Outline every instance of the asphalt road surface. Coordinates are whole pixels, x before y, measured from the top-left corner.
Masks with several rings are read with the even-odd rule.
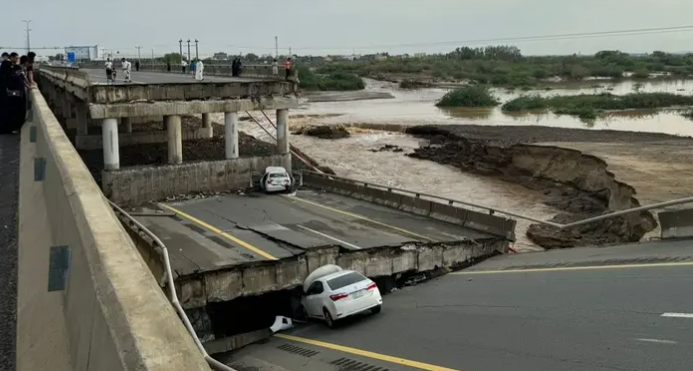
[[[15,368],[17,291],[17,262],[18,256],[17,245],[18,241],[17,230],[18,180],[20,135],[0,135],[0,370],[14,370]]]
[[[174,212],[177,216],[168,218],[143,216],[138,218],[144,225],[162,238],[172,253],[172,265],[179,275],[193,274],[250,261],[279,259],[301,254],[310,249],[330,245],[339,245],[348,250],[358,250],[384,246],[395,246],[415,242],[459,241],[474,238],[491,237],[486,234],[456,225],[334,194],[309,190],[302,190],[291,196],[282,194],[266,195],[261,193],[246,195],[224,195],[211,198],[170,203],[160,205],[165,211]]]
[[[132,71],[131,76],[132,84],[153,84],[176,83],[201,83],[190,74],[183,74],[178,71],[169,73],[158,72]],[[262,79],[237,77],[228,77],[212,76],[206,75],[203,83],[236,82],[246,82],[263,81]],[[91,84],[107,84],[106,73],[104,69],[80,69],[79,71],[88,72]],[[120,70],[116,70],[117,74],[116,78],[118,85],[129,84],[124,82],[124,73]]]
[[[522,270],[512,256],[502,256],[481,264],[473,271],[462,271],[413,287],[403,289],[385,297],[382,314],[349,321],[333,331],[320,324],[310,324],[276,336],[267,344],[249,347],[229,363],[262,359],[290,370],[295,369],[292,356],[276,357],[277,350],[298,348],[297,354],[303,356],[306,369],[327,369],[341,358],[360,364],[368,364],[393,370],[540,371],[604,371],[609,370],[646,371],[690,370],[693,360],[693,304],[693,263],[685,260],[656,263],[630,263],[626,265],[597,265],[535,268],[558,258],[554,254],[532,253],[521,257],[528,268]],[[651,246],[666,255],[673,255],[690,241],[671,243],[659,243]],[[571,260],[588,262],[597,249],[576,249],[567,252]],[[639,253],[629,253],[627,247],[612,248],[611,255],[618,249],[625,262],[633,261]]]

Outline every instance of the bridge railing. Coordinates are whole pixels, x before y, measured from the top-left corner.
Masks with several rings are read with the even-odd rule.
[[[29,138],[23,137],[22,147],[34,146],[33,170],[23,168],[21,172],[32,172],[34,182],[40,182],[45,201],[43,205],[31,204],[32,210],[44,210],[49,220],[48,227],[36,225],[36,233],[44,233],[50,236],[50,246],[42,246],[46,253],[51,252],[49,288],[62,296],[64,318],[69,339],[70,357],[74,367],[81,370],[166,371],[209,371],[209,368],[159,286],[83,162],[38,90],[33,88],[30,93],[33,113]],[[41,312],[34,309],[28,312],[20,307],[19,316]],[[30,338],[41,339],[42,333],[24,334]],[[55,349],[33,349],[32,353],[44,353]],[[40,275],[46,273],[20,272],[20,275]],[[37,265],[36,270],[49,269]]]
[[[278,66],[278,74],[274,76],[272,65],[268,64],[259,64],[255,65],[250,64],[242,66],[240,77],[258,78],[276,80],[286,80],[286,75],[282,65]],[[204,63],[204,71],[206,75],[215,76],[232,76],[232,68],[231,64],[210,64]],[[168,65],[161,63],[142,63],[139,71],[164,72],[168,72]],[[90,61],[79,64],[83,68],[103,68],[103,62],[99,61]],[[298,81],[299,76],[297,69],[293,69],[289,77],[289,81]],[[172,64],[170,73],[182,73],[180,64]],[[189,66],[187,70],[190,74]],[[116,68],[118,67],[116,61]]]

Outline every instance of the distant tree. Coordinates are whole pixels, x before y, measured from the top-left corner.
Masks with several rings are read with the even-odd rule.
[[[163,63],[169,63],[173,64],[180,63],[181,59],[181,55],[178,53],[167,53],[161,58]]]
[[[258,55],[257,55],[253,53],[249,53],[245,55],[244,59],[249,62],[254,62],[258,60],[259,59]]]
[[[65,55],[61,53],[57,53],[54,57],[54,60],[61,61],[65,59]]]

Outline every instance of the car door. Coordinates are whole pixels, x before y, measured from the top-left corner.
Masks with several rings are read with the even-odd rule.
[[[322,299],[324,291],[323,281],[315,281],[309,288],[306,294],[306,311],[310,317],[322,317]]]

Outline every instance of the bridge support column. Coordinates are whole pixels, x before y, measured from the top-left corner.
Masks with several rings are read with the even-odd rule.
[[[59,97],[60,103],[60,109],[61,115],[67,126],[68,122],[68,119],[72,118],[71,117],[71,106],[69,94],[67,91],[64,91],[61,97]]]
[[[203,113],[202,116],[203,128],[205,131],[204,138],[212,138],[213,136],[213,130],[212,125],[211,118],[209,113]]]
[[[166,124],[167,128],[168,136],[168,164],[182,164],[182,151],[181,116],[165,116],[164,120]]]
[[[279,154],[290,154],[289,137],[288,116],[289,112],[288,109],[279,109],[276,111],[277,121],[276,119],[277,127],[277,132],[276,136],[277,140],[277,145]]]
[[[75,106],[76,122],[77,135],[88,135],[89,114],[87,104],[82,102],[77,102]]]
[[[238,112],[225,112],[224,116],[225,130],[225,155],[226,159],[233,159],[239,157],[238,130]]]
[[[123,128],[126,133],[132,133],[132,122],[131,118],[127,117],[123,117],[121,120],[121,124]]]
[[[119,161],[118,127],[118,120],[113,118],[114,119],[104,119],[102,125],[102,136],[104,160],[104,169],[108,171],[113,170],[118,170],[120,166]]]

